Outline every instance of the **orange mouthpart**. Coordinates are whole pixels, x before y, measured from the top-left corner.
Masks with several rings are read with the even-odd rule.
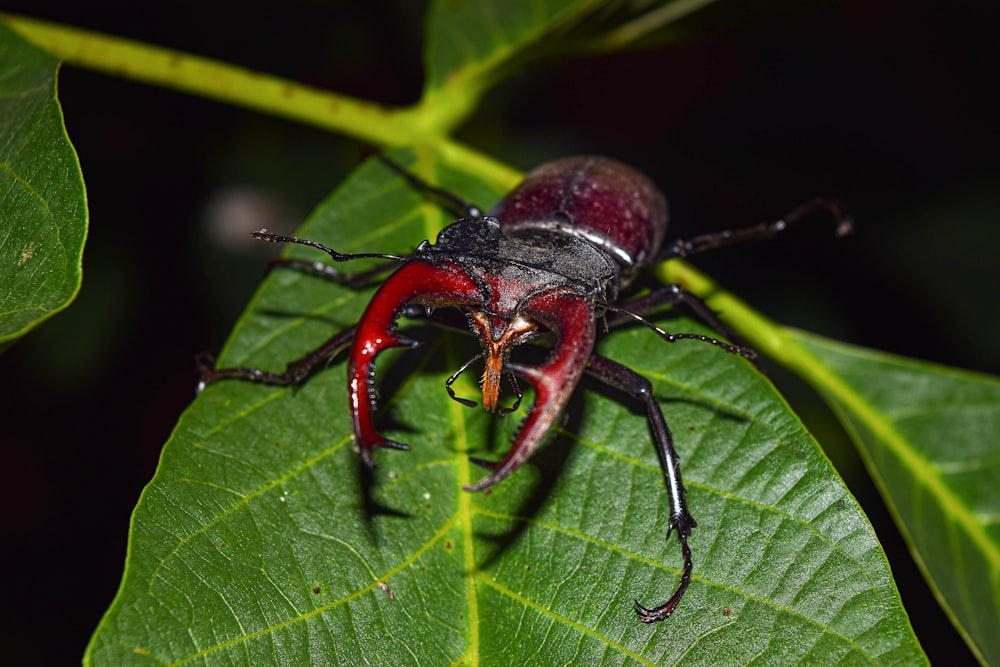
[[[485,369],[481,379],[481,386],[483,394],[483,405],[485,409],[491,412],[495,411],[498,403],[500,387],[500,383],[503,369],[505,353],[491,351],[486,355]]]
[[[473,311],[470,315],[470,320],[479,337],[485,353],[485,369],[481,379],[481,385],[483,396],[483,407],[490,412],[496,411],[499,400],[500,385],[503,374],[504,366],[512,348],[529,338],[540,327],[533,321],[516,315],[513,319],[499,318],[480,311]]]

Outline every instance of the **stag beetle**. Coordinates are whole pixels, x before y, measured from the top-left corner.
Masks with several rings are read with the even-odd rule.
[[[485,410],[506,412],[516,408],[522,396],[515,377],[526,379],[535,389],[535,401],[507,453],[499,462],[471,459],[490,473],[464,490],[484,491],[510,475],[531,456],[557,421],[584,373],[643,401],[665,475],[670,505],[668,536],[676,531],[684,561],[680,583],[668,601],[651,609],[634,602],[640,620],[648,624],[669,617],[689,585],[693,559],[687,540],[697,523],[688,511],[677,451],[649,381],[631,369],[593,353],[599,322],[636,320],[667,341],[697,339],[750,359],[756,355],[742,344],[691,333],[668,333],[641,317],[643,312],[684,302],[726,338],[736,340],[704,302],[672,284],[617,306],[618,297],[645,264],[672,257],[685,257],[720,246],[775,236],[790,224],[820,209],[828,209],[838,221],[838,236],[850,231],[851,220],[839,199],[816,198],[780,220],[737,231],[718,232],[662,246],[668,219],[666,198],[647,176],[617,161],[601,157],[572,157],[547,163],[528,173],[522,183],[486,215],[456,196],[424,182],[384,156],[383,160],[416,187],[464,211],[464,216],[441,230],[434,244],[424,240],[408,257],[375,253],[342,254],[317,242],[260,231],[252,235],[265,241],[304,244],[328,253],[337,263],[363,258],[388,258],[397,267],[374,294],[359,322],[276,374],[252,368],[212,369],[203,361],[198,391],[221,378],[234,377],[278,385],[298,385],[316,368],[350,345],[347,380],[354,434],[363,462],[375,469],[374,448],[409,449],[408,445],[385,439],[372,424],[376,401],[374,362],[379,354],[390,347],[414,347],[417,343],[396,332],[396,320],[404,314],[448,322],[437,310],[448,306],[462,314],[484,350],[449,378],[445,387],[452,398],[468,406],[476,403],[456,396],[450,385],[475,361],[485,360],[481,384]],[[537,366],[510,360],[512,348],[545,335],[554,340],[548,358]],[[353,285],[371,277],[373,273],[345,274],[326,264],[278,260]],[[513,409],[498,408],[501,379],[508,374],[518,399]]]

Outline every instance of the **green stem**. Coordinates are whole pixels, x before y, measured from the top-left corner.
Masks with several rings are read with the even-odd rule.
[[[18,16],[2,15],[3,20],[26,37],[72,65],[186,92],[288,118],[326,129],[343,132],[380,145],[412,143],[412,122],[403,111],[316,89],[275,77],[174,50],[80,29]]]
[[[722,289],[712,280],[682,260],[670,260],[654,268],[655,275],[666,284],[680,284],[687,290],[705,300],[715,313],[719,313],[729,327],[756,351],[770,358],[795,373],[821,394],[830,394],[850,405],[855,398],[852,392],[832,370],[796,340],[790,331],[767,318],[730,293]]]
[[[0,19],[25,36],[71,65],[185,92],[270,114],[346,135],[363,142],[383,147],[424,144],[451,164],[458,164],[505,190],[520,180],[520,175],[517,171],[428,127],[432,122],[422,105],[406,108],[391,107],[307,86],[288,80],[190,54],[72,27],[9,14],[0,14]]]

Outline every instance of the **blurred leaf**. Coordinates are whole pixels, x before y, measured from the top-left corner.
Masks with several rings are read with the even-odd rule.
[[[0,190],[4,193],[0,203],[0,328],[0,345],[14,340],[67,306],[77,294],[81,280],[81,260],[87,225],[87,213],[84,186],[77,158],[66,134],[56,92],[57,59],[24,40],[0,22]]]
[[[602,3],[591,0],[547,0],[540,2],[488,0],[484,2],[455,2],[440,0],[432,4],[428,18],[428,41],[426,49],[427,90],[434,90],[448,86],[461,89],[471,80],[487,76],[503,65],[512,57],[538,43],[542,37],[566,26],[593,12]]]
[[[574,54],[621,50],[645,41],[689,15],[711,4],[716,0],[661,0],[649,2],[592,0],[489,0],[474,2],[436,0],[429,11],[425,57],[427,76],[420,112],[422,125],[431,128],[452,128],[473,111],[483,93],[501,80],[542,59]],[[667,41],[661,34],[659,42]]]
[[[801,332],[794,332],[795,339],[830,369],[838,383],[819,388],[855,439],[929,582],[967,640],[986,664],[1000,664],[1000,562],[1000,451],[996,445],[1000,426],[1000,380],[991,377],[860,349]]]
[[[857,663],[914,665],[925,661],[899,600],[885,557],[864,515],[819,449],[768,382],[743,360],[698,343],[667,345],[644,329],[617,330],[603,341],[600,351],[650,377],[673,429],[684,464],[690,507],[699,522],[691,542],[695,560],[693,583],[674,615],[666,622],[645,626],[634,617],[633,598],[650,605],[663,601],[677,583],[681,559],[676,540],[665,541],[669,503],[642,407],[596,383],[584,383],[558,435],[513,476],[485,495],[460,490],[482,473],[468,462],[468,454],[496,458],[506,449],[518,417],[496,418],[449,400],[442,384],[452,371],[477,352],[475,340],[417,323],[403,324],[428,345],[418,351],[388,353],[379,367],[380,427],[391,437],[414,445],[411,452],[378,451],[381,469],[370,475],[360,467],[353,449],[342,359],[295,391],[234,380],[212,385],[183,415],[133,516],[125,576],[117,597],[91,641],[85,663],[396,664],[692,664]],[[220,362],[278,369],[357,319],[372,291],[355,292],[291,270],[272,273],[240,322]],[[403,252],[435,234],[450,218],[377,162],[366,164],[317,211],[302,233],[344,251]],[[415,164],[417,173],[482,205],[492,204],[498,193],[423,156]],[[460,395],[475,396],[475,382],[463,375],[456,387]],[[316,253],[296,246],[288,254],[316,259]],[[674,330],[698,329],[684,320],[669,323]]]

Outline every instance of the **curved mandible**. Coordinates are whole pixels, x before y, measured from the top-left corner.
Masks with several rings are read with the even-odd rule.
[[[372,468],[376,467],[372,451],[376,447],[409,449],[408,445],[386,439],[376,430],[372,420],[377,395],[374,383],[375,359],[383,350],[393,347],[414,347],[419,343],[395,333],[395,323],[400,311],[406,305],[414,302],[433,307],[482,305],[483,297],[479,285],[463,270],[452,262],[430,263],[411,259],[386,280],[373,296],[359,322],[354,336],[348,364],[348,390],[355,437],[363,461]]]
[[[580,380],[592,353],[596,334],[594,307],[590,300],[572,292],[553,290],[539,293],[529,298],[518,310],[521,315],[532,318],[557,334],[557,342],[547,362],[537,366],[530,366],[508,362],[507,367],[525,378],[534,386],[536,397],[530,413],[516,436],[507,455],[500,462],[491,462],[476,458],[470,459],[475,463],[492,470],[491,474],[474,484],[462,487],[468,491],[482,491],[494,485],[508,476],[529,458],[555,424]]]

